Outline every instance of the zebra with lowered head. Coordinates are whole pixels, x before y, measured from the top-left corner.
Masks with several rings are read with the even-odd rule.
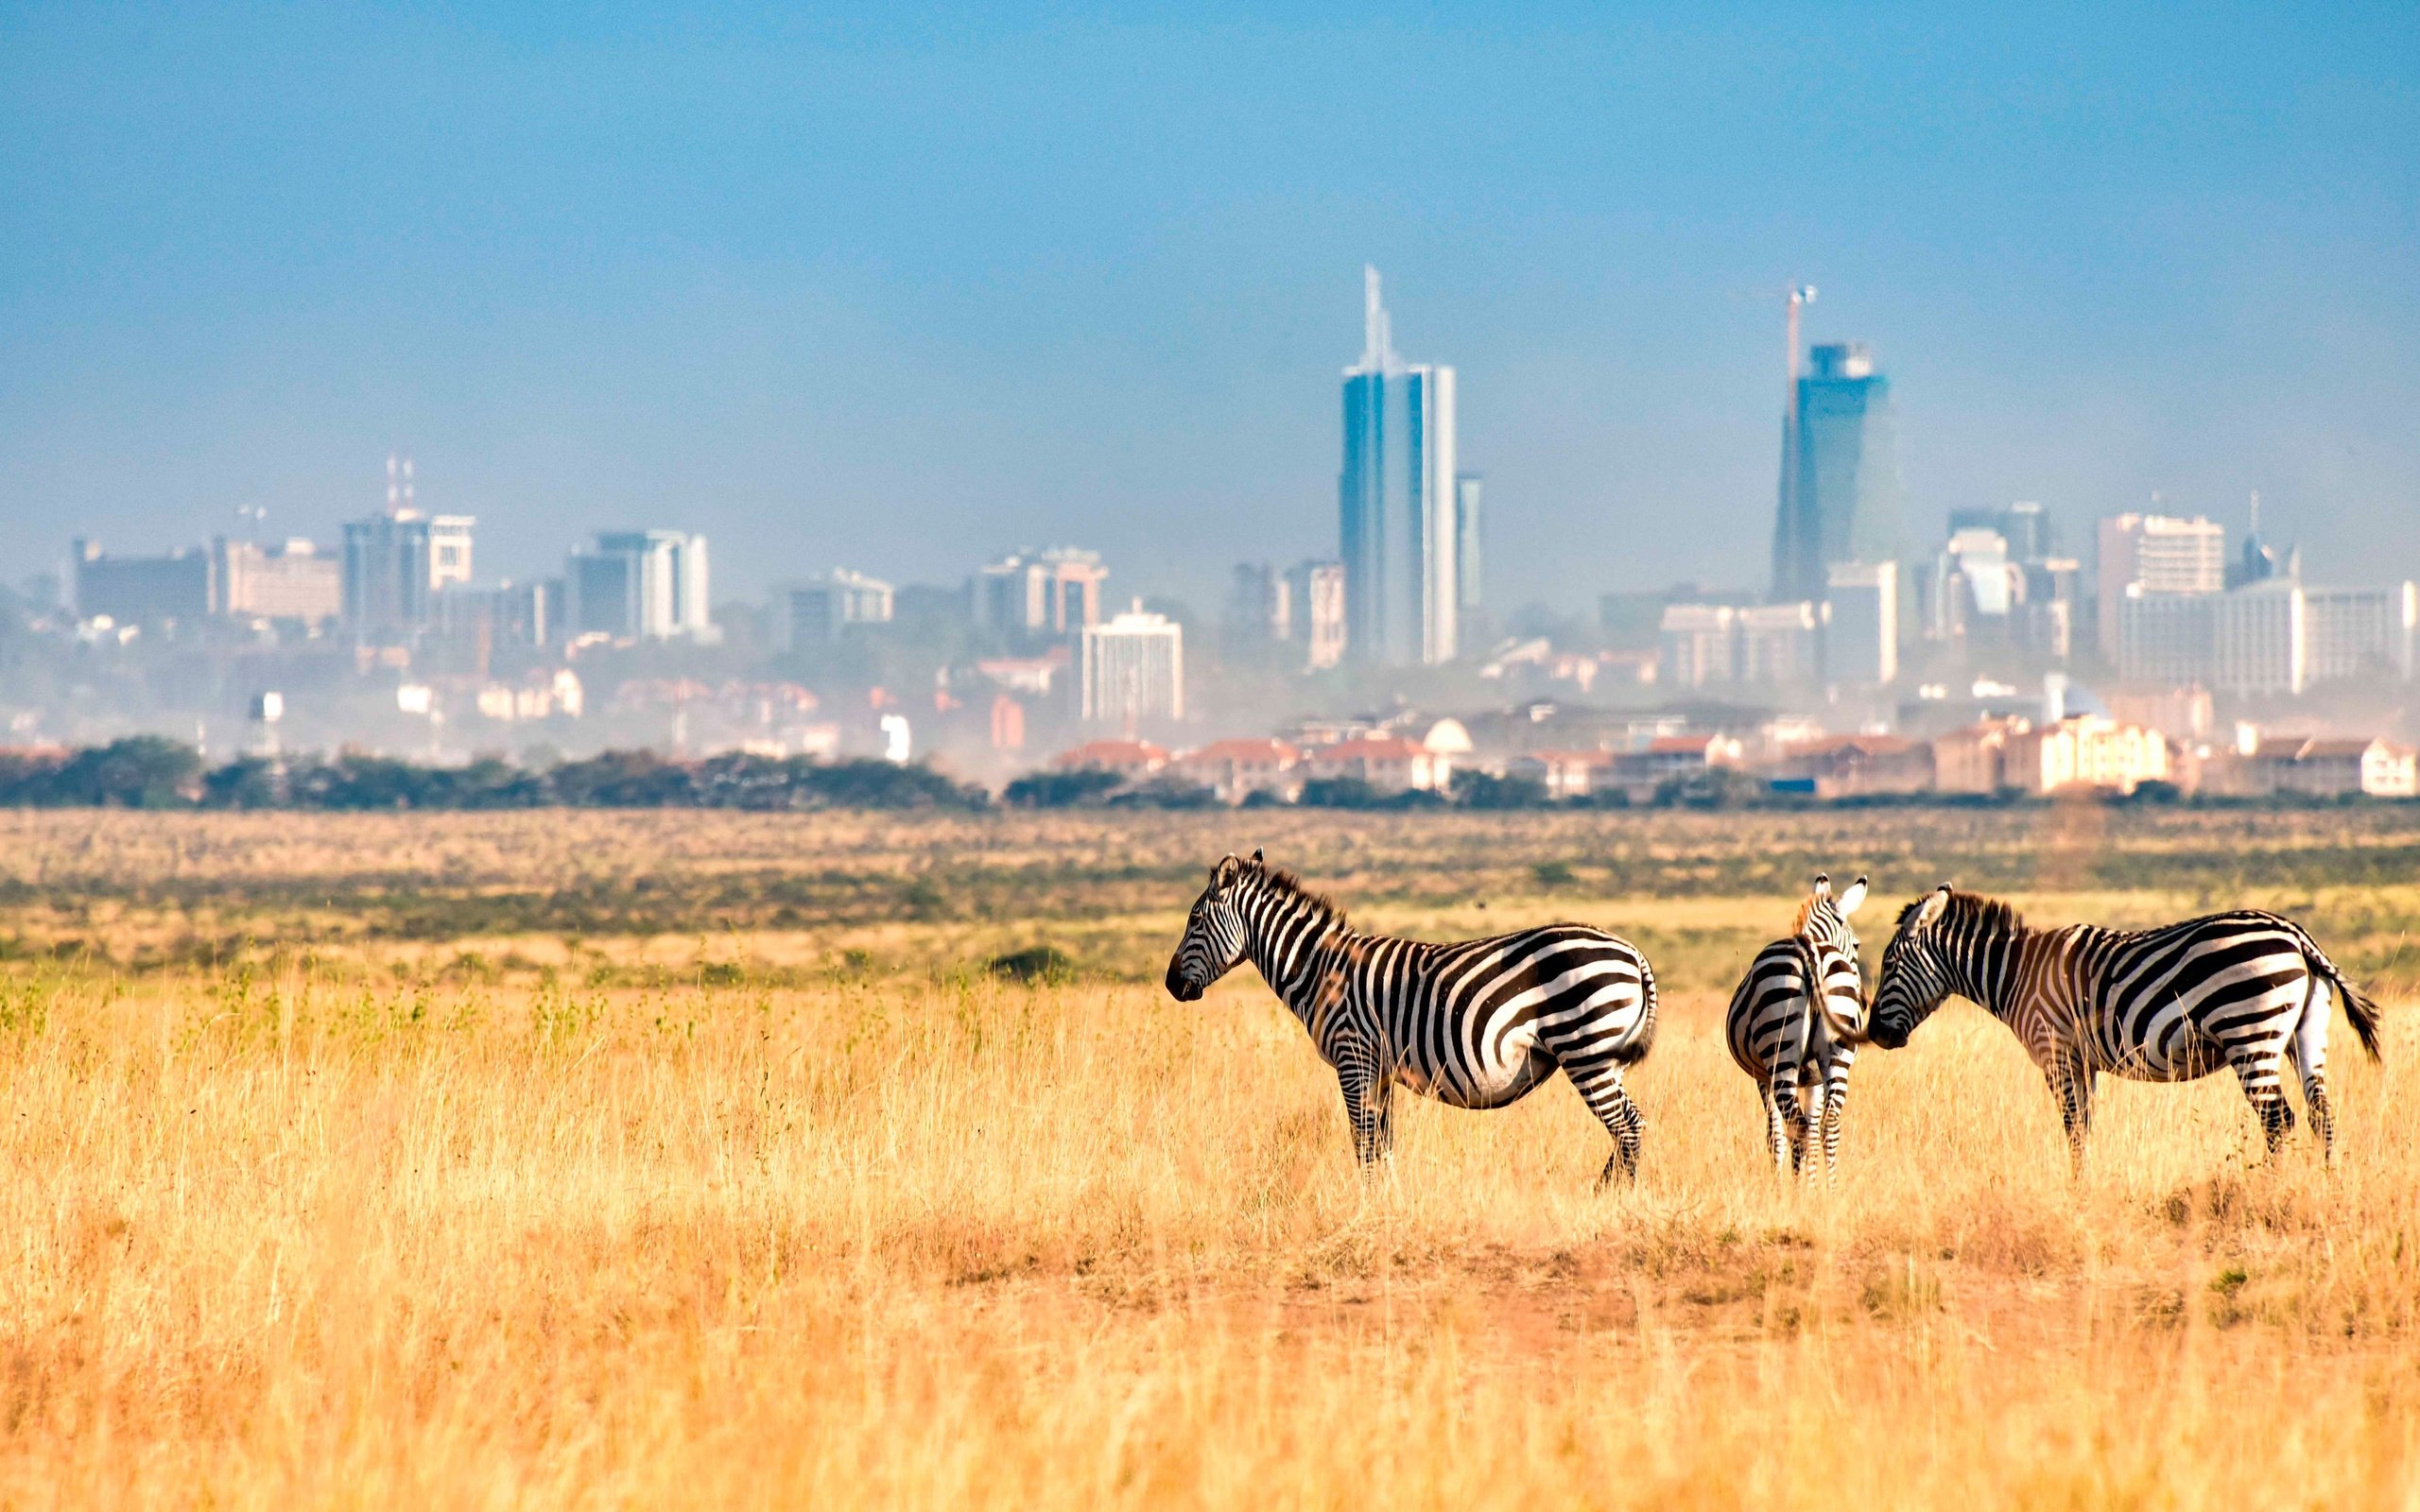
[[[2377,1011],[2299,924],[2273,913],[2241,909],[2138,932],[2082,925],[2048,930],[2031,929],[2008,902],[1943,886],[1904,909],[1884,954],[1869,1026],[1872,1043],[1893,1050],[1952,992],[1979,1004],[2012,1029],[2043,1072],[2063,1115],[2074,1160],[2081,1169],[2097,1077],[2102,1071],[2137,1080],[2177,1082],[2232,1069],[2255,1110],[2272,1154],[2290,1132],[2294,1121],[2280,1084],[2289,1062],[2299,1073],[2303,1100],[2325,1153],[2332,1146],[2333,1122],[2325,1085],[2330,994],[2341,1000],[2365,1051],[2377,1059]]]
[[[1836,898],[1827,874],[1819,874],[1788,936],[1759,950],[1731,1000],[1726,1019],[1727,1041],[1736,1063],[1756,1080],[1766,1115],[1769,1146],[1779,1172],[1802,1171],[1812,1177],[1809,1138],[1820,1133],[1824,1175],[1835,1174],[1850,1070],[1867,1027],[1858,941],[1848,921],[1867,896],[1867,879],[1860,877]]]
[[[1651,970],[1637,949],[1605,932],[1577,924],[1555,924],[1475,941],[1438,945],[1353,930],[1342,910],[1265,862],[1257,850],[1248,862],[1230,855],[1219,862],[1195,903],[1167,973],[1167,989],[1179,1001],[1198,1001],[1214,982],[1247,959],[1309,1032],[1313,1044],[1337,1074],[1357,1156],[1365,1165],[1392,1150],[1392,1092],[1398,1085],[1458,1108],[1496,1109],[1515,1102],[1561,1068],[1616,1143],[1598,1185],[1619,1173],[1635,1179],[1642,1119],[1624,1088],[1624,1071],[1649,1054],[1656,1029],[1657,997]]]

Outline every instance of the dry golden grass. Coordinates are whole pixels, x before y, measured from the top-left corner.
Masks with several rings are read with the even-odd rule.
[[[1662,931],[1678,962],[1661,1044],[1632,1084],[1650,1119],[1647,1172],[1636,1191],[1592,1194],[1606,1139],[1562,1084],[1495,1115],[1409,1105],[1392,1169],[1367,1182],[1352,1169],[1332,1080],[1248,971],[1189,1007],[1115,973],[1030,989],[968,977],[962,954],[996,939],[1086,938],[1100,964],[1163,956],[1184,898],[1116,869],[1121,845],[1223,844],[1146,820],[670,828],[658,819],[304,821],[265,864],[217,821],[58,816],[0,822],[53,860],[49,891],[20,895],[5,926],[28,942],[74,913],[84,954],[16,960],[0,976],[0,1065],[13,1116],[0,1192],[12,1249],[0,1279],[0,1503],[610,1504],[1728,1506],[1813,1494],[1870,1505],[2411,1504],[2420,1488],[2420,1084],[2414,1019],[2394,1001],[2382,1069],[2339,1037],[2335,1169],[2299,1145],[2270,1164],[2232,1085],[2112,1089],[2088,1176],[2072,1183],[2048,1100],[2006,1031],[1962,1006],[1858,1071],[1841,1193],[1778,1191],[1763,1164],[1753,1096],[1718,1040],[1725,957],[1777,928],[1779,899],[1708,897],[1560,909],[1535,887],[1478,900],[1406,884],[1366,914],[1441,931],[1560,910]],[[632,883],[676,868],[912,867],[915,852],[1045,853],[1060,839],[1097,859],[1098,891],[989,918],[841,919],[705,937],[480,936],[497,972],[442,970],[461,942],[330,933],[311,947],[132,970],[134,928],[178,936],[202,909],[266,942],[290,901],[244,892],[242,879],[379,872],[387,886],[537,885],[587,839]],[[2393,890],[2319,900],[2386,961],[2408,904]],[[1356,834],[1289,830],[1304,850],[1364,850],[1371,876],[1420,853],[1416,831]],[[2043,893],[2045,915],[2100,915],[2138,898]],[[82,881],[60,881],[77,822],[93,828]],[[1433,833],[1448,855],[1484,833],[1457,822]],[[1575,837],[1524,833],[1532,858]],[[778,839],[830,842],[784,862]]]

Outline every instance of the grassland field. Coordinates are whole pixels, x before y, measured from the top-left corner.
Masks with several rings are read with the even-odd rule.
[[[2065,807],[1769,813],[760,816],[715,813],[330,816],[0,813],[0,1061],[10,1114],[0,1153],[0,1505],[1734,1506],[1819,1496],[1870,1506],[2420,1506],[2420,808],[2238,812]],[[1729,988],[1818,869],[1874,875],[1869,959],[1898,904],[1941,880],[2014,897],[2035,920],[2140,923],[2245,902],[2294,914],[2387,1005],[2382,1065],[2336,1034],[2337,1160],[2324,1168],[2306,1137],[2270,1161],[2234,1083],[2108,1088],[2087,1172],[2071,1178],[2053,1108],[2013,1037],[1962,1004],[1857,1070],[1839,1190],[1777,1185],[1752,1091],[1719,1040]],[[1648,950],[1666,994],[1660,1042],[1630,1083],[1648,1118],[1646,1170],[1634,1190],[1592,1192],[1606,1136],[1559,1080],[1502,1113],[1404,1107],[1397,1157],[1373,1179],[1355,1171],[1333,1079],[1249,968],[1188,1006],[1157,987],[1187,904],[1219,854],[1259,847],[1342,902],[1364,926],[1446,938],[1565,917],[1613,927]],[[1046,945],[1069,964],[1034,983],[997,978],[985,962]]]

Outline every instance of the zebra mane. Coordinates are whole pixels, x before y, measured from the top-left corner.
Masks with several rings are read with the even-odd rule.
[[[1938,921],[1972,932],[1992,935],[2013,935],[2026,928],[2023,919],[2014,905],[2002,900],[1962,890],[1952,890]],[[1896,923],[1903,929],[1930,895],[1916,899],[1902,909]]]
[[[1296,902],[1319,918],[1323,923],[1342,925],[1346,919],[1345,909],[1328,897],[1308,887],[1293,872],[1261,863],[1246,863],[1246,874],[1264,890]]]
[[[1818,904],[1818,900],[1811,894],[1799,906],[1790,928],[1790,934],[1795,935],[1802,934]]]

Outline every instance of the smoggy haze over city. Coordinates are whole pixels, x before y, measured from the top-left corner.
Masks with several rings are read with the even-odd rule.
[[[1339,373],[1361,350],[1361,265],[1380,267],[1404,356],[1459,368],[1462,464],[1488,474],[1490,592],[1501,609],[1690,577],[1754,589],[1767,576],[1783,391],[1782,288],[1817,284],[1807,338],[1868,340],[1897,395],[1912,540],[1933,540],[1947,509],[2039,498],[2078,541],[2095,516],[2150,501],[2240,524],[2247,490],[2262,490],[2268,527],[2347,580],[2420,574],[2419,28],[2389,6],[2319,21],[2240,8],[2132,21],[2110,9],[1774,10],[1734,24],[1681,11],[1607,23],[1583,7],[1492,13],[1044,13],[526,12],[519,18],[12,6],[0,21],[0,537],[24,573],[60,562],[71,533],[153,552],[235,528],[238,506],[267,506],[268,533],[320,537],[378,506],[389,451],[417,457],[423,504],[478,516],[484,574],[537,573],[600,524],[674,525],[717,541],[718,598],[840,562],[901,581],[959,581],[973,561],[1025,543],[1075,541],[1104,553],[1117,592],[1162,590],[1215,606],[1229,562],[1336,552]]]

